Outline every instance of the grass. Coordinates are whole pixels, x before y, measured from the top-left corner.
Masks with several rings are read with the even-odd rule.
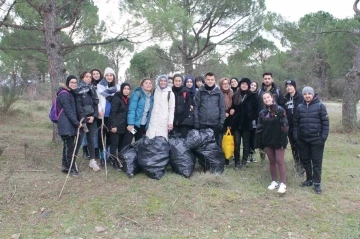
[[[0,238],[9,238],[16,233],[21,233],[21,238],[190,238],[360,238],[360,177],[358,151],[359,135],[339,134],[341,104],[332,103],[328,105],[332,130],[325,149],[323,168],[323,195],[316,195],[311,188],[302,188],[297,185],[303,180],[295,175],[292,169],[293,163],[288,149],[286,155],[288,179],[286,195],[280,195],[267,189],[270,179],[267,162],[252,163],[246,171],[235,171],[229,166],[222,175],[214,175],[197,172],[188,180],[169,171],[158,181],[147,178],[143,173],[130,180],[125,174],[116,172],[110,168],[107,183],[104,170],[94,173],[87,165],[89,161],[78,159],[81,177],[69,179],[61,199],[58,196],[65,178],[64,174],[60,173],[61,145],[54,147],[51,143],[51,124],[47,116],[50,102],[38,101],[29,106],[23,101],[17,103],[13,109],[20,113],[1,118],[0,147],[7,147],[0,158]],[[105,232],[95,232],[95,226],[105,227]],[[17,170],[46,170],[39,172],[17,171]],[[29,146],[25,154],[25,145]]]

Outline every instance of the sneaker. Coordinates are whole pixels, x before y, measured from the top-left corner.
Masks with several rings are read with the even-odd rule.
[[[80,176],[79,175],[78,170],[75,168],[74,168],[70,170],[70,175],[76,177]]]
[[[69,169],[68,167],[64,166],[62,166],[61,171],[62,172],[66,174],[68,173]]]
[[[286,191],[286,185],[283,183],[281,183],[279,187],[277,192],[280,193],[285,193]]]
[[[91,159],[89,164],[89,168],[90,167],[95,171],[99,171],[100,170],[99,166],[98,166],[96,161],[94,160],[96,159]]]
[[[268,187],[269,190],[273,190],[277,188],[278,188],[279,185],[278,184],[276,181],[272,181],[270,185]]]
[[[313,181],[311,180],[307,180],[303,182],[299,185],[302,187],[312,186],[313,185]]]
[[[317,194],[321,194],[322,192],[322,190],[320,184],[316,183],[318,184],[314,184],[314,190]]]

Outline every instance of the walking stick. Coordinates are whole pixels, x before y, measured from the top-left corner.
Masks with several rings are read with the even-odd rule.
[[[77,133],[75,143],[74,151],[73,151],[71,163],[69,169],[64,183],[62,187],[61,191],[59,195],[59,199],[61,198],[62,194],[63,191],[67,182],[67,180],[69,176],[73,163],[75,157],[75,153],[77,148],[78,141],[80,133],[80,127],[81,129],[83,119],[81,119],[80,122],[80,124],[77,130]]]

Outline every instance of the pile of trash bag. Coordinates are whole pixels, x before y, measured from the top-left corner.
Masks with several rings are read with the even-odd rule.
[[[119,154],[119,158],[123,166],[122,170],[126,173],[129,178],[131,178],[136,174],[140,172],[141,170],[140,166],[138,165],[137,156],[137,148],[136,150],[137,143],[133,145],[131,144],[124,147]]]
[[[170,163],[172,170],[176,173],[188,178],[191,176],[194,171],[196,159],[196,157],[192,152],[188,146],[186,145],[185,140],[184,138],[180,138],[174,135],[169,136],[170,154]]]
[[[145,135],[137,145],[137,153],[138,151],[137,157],[139,165],[146,174],[150,178],[159,180],[165,173],[166,168],[169,163],[170,159],[169,152],[169,143],[164,137],[160,136],[155,137],[150,139]]]

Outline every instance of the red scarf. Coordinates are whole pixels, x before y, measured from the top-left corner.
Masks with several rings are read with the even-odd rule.
[[[127,105],[128,103],[128,97],[122,96],[124,97],[122,97],[125,104]]]

